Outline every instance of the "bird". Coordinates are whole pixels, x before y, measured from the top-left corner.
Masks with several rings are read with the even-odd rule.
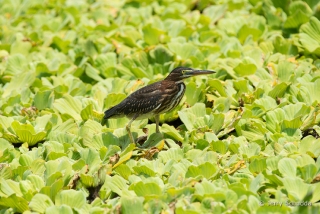
[[[216,73],[215,71],[207,70],[198,70],[186,67],[178,67],[173,69],[166,78],[160,81],[155,82],[151,84],[141,88],[127,96],[123,101],[116,105],[105,111],[103,119],[106,120],[110,118],[114,118],[121,117],[125,116],[131,119],[126,126],[126,129],[128,133],[131,143],[135,143],[134,139],[131,132],[131,125],[134,120],[138,119],[142,119],[154,117],[156,124],[156,132],[160,134],[159,127],[159,120],[160,114],[164,113],[169,112],[175,108],[180,102],[184,95],[186,88],[186,86],[183,81],[187,78],[199,75],[210,74]]]

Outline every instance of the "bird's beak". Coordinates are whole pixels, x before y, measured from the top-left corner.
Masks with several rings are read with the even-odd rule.
[[[207,70],[185,70],[183,76],[187,78],[188,77],[194,76],[207,74],[211,74],[216,73],[215,71]]]

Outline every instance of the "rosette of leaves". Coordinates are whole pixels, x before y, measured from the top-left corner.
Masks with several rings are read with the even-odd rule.
[[[52,115],[46,115],[37,118],[35,121],[29,122],[31,121],[26,121],[26,123],[22,123],[16,120],[11,117],[0,116],[0,129],[1,133],[2,133],[0,137],[3,138],[12,143],[26,143],[30,146],[32,146],[39,142],[43,141],[52,127],[52,123],[51,121]]]

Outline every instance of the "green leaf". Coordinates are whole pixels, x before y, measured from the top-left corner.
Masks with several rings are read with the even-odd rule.
[[[132,143],[128,145],[124,151],[120,154],[120,158],[118,162],[113,166],[113,168],[117,168],[116,167],[130,159],[133,153],[133,149],[135,148],[135,144],[132,144]]]
[[[306,182],[308,183],[312,182],[317,173],[317,167],[313,164],[309,164],[302,167],[299,167],[298,170],[301,175],[302,179]]]
[[[131,73],[138,78],[148,77],[152,77],[151,76],[152,73],[148,72],[148,64],[149,66],[148,55],[143,51],[139,51],[141,52],[137,52],[133,55],[126,57],[122,60],[122,65],[123,65],[129,69],[130,69]]]
[[[82,102],[68,94],[65,94],[62,98],[56,99],[53,104],[53,107],[62,114],[67,114],[71,116],[74,120],[81,120],[81,118],[80,113],[82,109],[81,108],[82,104],[80,103]]]
[[[302,103],[298,103],[294,104],[290,104],[283,107],[284,112],[287,120],[293,120],[297,118],[302,118],[300,117],[304,116],[310,112],[310,109],[306,104]]]
[[[88,188],[89,187],[97,187],[95,186],[99,185],[99,180],[97,176],[90,175],[81,173],[80,176],[80,180],[83,185]]]
[[[133,173],[131,173],[131,168],[130,168],[125,164],[120,164],[116,169],[115,167],[115,171],[121,175],[124,179],[128,180],[129,176]]]
[[[7,83],[6,86],[3,91],[2,97],[3,99],[20,93],[27,88],[29,88],[35,80],[35,73],[31,72],[22,72],[21,74],[14,76],[10,82],[11,83]]]
[[[264,33],[261,30],[253,27],[249,27],[249,26],[245,24],[245,25],[242,26],[238,32],[238,34],[237,36],[241,42],[242,43],[244,43],[248,36],[252,36],[253,40],[255,40],[255,41],[259,39],[259,37]]]
[[[160,133],[154,133],[150,135],[149,136],[148,138],[141,147],[142,148],[149,148],[156,147],[160,149],[162,149],[164,145],[165,142],[164,141],[163,135]]]
[[[31,209],[33,211],[41,213],[45,213],[47,208],[54,205],[50,198],[46,195],[39,193],[37,193],[37,194],[33,196],[32,200],[30,201],[29,206]]]
[[[121,210],[123,214],[138,214],[143,212],[143,204],[144,198],[142,197],[132,197],[123,196],[120,200],[121,206]]]
[[[260,120],[256,119],[240,119],[238,123],[239,124],[236,124],[235,128],[237,132],[247,138],[248,140],[255,141],[264,139],[264,134],[267,133],[267,130],[264,123]]]
[[[100,168],[101,160],[99,156],[97,151],[95,149],[89,148],[87,149],[85,149],[80,152],[81,157],[90,168],[89,171],[90,173],[92,170],[94,173],[96,169],[97,171],[97,168]],[[69,163],[68,164],[70,167]]]
[[[155,45],[160,43],[160,36],[164,34],[164,32],[154,27],[153,27],[150,23],[142,28],[143,33],[145,42],[150,45]]]
[[[208,81],[208,85],[210,85],[210,86],[213,90],[217,90],[219,94],[223,97],[227,97],[227,95],[228,97],[227,92],[224,86],[221,81],[214,79],[209,79]]]
[[[223,15],[227,9],[227,5],[223,4],[221,5],[211,5],[205,8],[203,12],[203,14],[209,17],[212,23],[216,23]]]
[[[282,179],[285,188],[288,193],[288,196],[291,201],[301,201],[305,197],[308,192],[309,188],[309,185],[303,182],[304,181],[299,178],[293,177],[286,177]]]
[[[299,153],[304,154],[309,154],[312,158],[318,157],[319,154],[320,156],[320,139],[316,139],[312,136],[308,136],[301,140],[299,147]]]
[[[118,138],[110,132],[104,132],[103,134],[102,132],[102,137],[101,141],[102,140],[104,145],[107,147],[112,146],[110,145],[120,146],[120,143]]]
[[[187,84],[186,93],[185,91],[186,99],[186,103],[187,101],[188,105],[192,106],[197,102],[202,100],[200,99],[204,97],[200,95],[205,86],[204,84],[201,84],[199,88],[195,82],[191,82]]]
[[[173,55],[166,47],[161,45],[157,45],[154,49],[149,52],[150,57],[152,58],[153,62],[161,64],[164,64],[168,62],[173,61]]]
[[[208,162],[205,162],[205,163],[198,166],[195,166],[191,165],[186,173],[186,177],[192,177],[203,176],[203,177],[208,179],[212,177],[217,175],[219,171],[216,165],[214,165]]]
[[[310,7],[309,9],[311,13],[310,14],[306,14],[302,7],[308,7],[308,5],[307,4],[303,2],[299,2],[297,5],[297,3],[293,3],[290,5],[292,9],[293,4],[294,5],[296,6],[293,6],[298,8],[294,10],[296,11],[292,11],[292,13],[287,19],[284,24],[284,28],[298,28],[300,25],[305,23],[309,21],[309,17],[310,17],[312,13]]]
[[[279,170],[284,177],[295,177],[296,175],[296,170],[297,166],[296,163],[293,159],[289,158],[284,158],[279,161],[278,166]]]
[[[273,90],[270,91],[268,95],[273,98],[276,98],[283,97],[283,96],[285,93],[289,85],[283,82],[279,84],[274,87]]]
[[[178,112],[179,116],[181,120],[185,125],[189,131],[192,131],[193,129],[202,128],[206,126],[206,124],[204,118],[206,112],[205,107],[206,106],[202,103],[196,103],[195,105],[190,108],[186,109],[182,109],[184,110]]]
[[[300,41],[303,47],[303,48],[307,50],[307,52],[317,54],[315,55],[320,56],[320,22],[317,18],[313,17],[311,17],[308,23],[304,24],[300,27]]]
[[[60,213],[69,214],[73,214],[73,211],[71,207],[70,206],[62,205],[60,206],[52,206],[48,208],[47,208],[45,213],[51,214]]]
[[[27,180],[29,180],[33,185],[36,189],[37,190],[39,190],[44,187],[44,181],[39,175],[33,174],[31,174],[27,176]]]
[[[94,147],[93,148],[99,149],[103,146],[103,142],[100,140],[94,138],[96,137],[101,138],[102,132],[102,128],[101,124],[97,122],[90,119],[88,119],[80,129],[79,134],[83,139],[83,144],[88,147],[90,148]]]
[[[42,140],[46,137],[47,133],[44,131],[43,131],[36,133],[34,127],[30,124],[21,124],[17,121],[15,121],[12,123],[12,127],[16,134],[19,139],[20,142],[24,142],[29,143],[27,144],[31,146],[34,145],[38,142]]]
[[[163,152],[159,153],[158,158],[163,161],[162,162],[166,163],[170,160],[180,161],[184,157],[183,155],[183,151],[179,148],[171,148],[166,151],[161,151]]]
[[[86,203],[86,198],[84,193],[80,191],[72,190],[62,190],[56,195],[55,200],[55,204],[59,206],[60,205],[67,205],[71,207],[72,208],[76,208],[80,209],[84,207]]]
[[[162,191],[160,187],[155,183],[147,183],[139,182],[135,184],[133,188],[134,192],[138,195],[136,196],[150,196],[154,195],[156,196],[160,196],[162,195]]]
[[[310,96],[310,103],[314,103],[315,101],[319,102],[320,100],[320,96],[318,92],[319,92],[320,88],[320,79],[318,79],[314,82],[310,83],[306,83],[304,84],[307,89],[308,96]]]
[[[100,72],[104,77],[111,77],[116,76],[116,68],[117,60],[116,53],[110,52],[102,54],[101,54],[96,58],[95,62],[95,66]],[[92,72],[91,74],[93,75],[90,75],[96,78],[96,79],[100,81],[102,79],[97,78],[97,75],[94,75]]]
[[[32,48],[32,44],[29,42],[25,42],[24,39],[24,35],[20,34],[22,33],[17,33],[15,36],[15,40],[11,45],[10,52],[11,54],[15,54],[19,53],[21,54],[28,55],[31,48]]]
[[[178,141],[182,141],[184,139],[174,126],[170,126],[167,124],[163,124],[161,127],[161,132],[165,134],[171,136],[169,137],[173,138]]]
[[[285,82],[290,80],[290,77],[294,76],[293,72],[292,71],[294,70],[295,66],[293,63],[286,61],[282,61],[278,63],[277,69],[278,77],[280,80]]]
[[[239,148],[239,153],[243,155],[245,155],[249,158],[253,156],[258,155],[261,149],[261,147],[255,143],[249,143],[246,145],[241,145]]]
[[[52,40],[52,42],[51,47],[60,51],[64,53],[67,53],[69,48],[70,41],[64,40],[63,40],[59,37],[58,36],[54,36]]]
[[[312,198],[310,201],[313,203],[314,203],[320,200],[320,191],[319,193],[320,187],[320,183],[317,183],[312,186],[313,188],[312,187],[313,191]]]
[[[255,192],[259,190],[263,184],[264,178],[265,177],[261,174],[257,174],[259,175],[255,177],[252,181],[250,185],[250,190],[253,192]]]
[[[215,151],[222,154],[226,154],[226,153],[228,150],[228,143],[224,141],[212,141],[211,144],[213,151]]]
[[[171,19],[167,19],[164,21],[164,25],[168,31],[168,35],[171,37],[177,37],[180,33],[182,30],[186,28],[186,22],[183,20]]]
[[[170,42],[168,45],[169,50],[173,52],[176,56],[179,59],[186,60],[193,56],[197,57],[198,59],[202,59],[203,57],[201,53],[197,48],[197,47],[190,43],[186,43]]]
[[[0,205],[4,207],[10,208],[14,208],[17,212],[23,213],[25,211],[29,210],[28,203],[24,198],[20,197],[15,194],[13,194],[8,197],[1,197],[0,200]]]
[[[279,36],[276,36],[273,42],[273,44],[275,51],[276,51],[283,54],[296,55],[298,53],[298,49],[294,43],[292,42],[294,41],[284,39],[283,37],[278,35]]]
[[[104,79],[99,75],[100,73],[100,71],[95,68],[88,63],[86,63],[86,67],[85,71],[88,76],[93,79],[97,81],[101,81]]]
[[[8,56],[7,66],[5,72],[3,73],[7,75],[14,76],[20,74],[23,72],[28,63],[28,62],[25,56],[21,54],[12,54]]]
[[[254,160],[250,163],[249,168],[249,170],[253,173],[258,173],[263,172],[266,168],[266,159],[264,158],[259,158],[261,159],[255,158],[257,159],[252,159]]]
[[[133,169],[137,174],[139,174],[150,177],[154,177],[156,174],[157,173],[148,167],[143,165],[144,166],[134,166]]]
[[[132,194],[128,193],[128,189],[127,180],[117,175],[115,175],[111,177],[109,176],[106,177],[106,182],[105,180],[104,187],[106,187],[110,189],[110,190],[116,193],[121,196],[125,196],[130,195]]]
[[[87,121],[85,120],[92,119],[93,119],[93,104],[91,104],[87,105],[84,109],[82,109],[80,113],[82,120]]]
[[[297,132],[301,126],[302,124],[302,122],[300,118],[295,118],[297,119],[290,120],[292,121],[284,120],[281,126],[281,128],[282,132],[288,133],[286,134],[289,136],[300,135],[299,132],[297,134]]]
[[[46,186],[41,189],[40,193],[44,194],[50,197],[50,198],[53,202],[55,199],[55,195],[56,197],[57,193],[61,191],[64,185],[64,182],[62,178],[61,178],[57,180],[50,186]]]
[[[270,213],[268,212],[275,213],[288,213],[290,212],[289,208],[288,208],[285,206],[261,206],[257,209],[257,213]]]
[[[257,67],[252,59],[248,57],[247,57],[233,69],[239,76],[246,76],[251,75],[256,73]]]
[[[54,95],[52,91],[51,90],[47,90],[45,91],[41,91],[37,92],[34,98],[34,104],[37,109],[42,110],[47,108],[51,108],[54,100]]]

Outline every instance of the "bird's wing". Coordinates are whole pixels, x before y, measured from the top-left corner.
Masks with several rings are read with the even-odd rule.
[[[166,81],[165,86],[163,82],[157,82],[146,86],[136,91],[131,94],[119,104],[113,107],[105,112],[106,118],[113,117],[117,115],[121,115],[132,116],[137,114],[140,115],[146,114],[154,112],[156,113],[160,113],[167,109],[166,107],[170,106],[170,102],[179,91],[179,87],[175,83],[170,81]]]
[[[130,106],[132,106],[131,112],[136,112],[142,114],[146,114],[152,112],[158,114],[164,112],[169,111],[175,107],[180,101],[184,93],[185,87],[182,83],[181,87],[174,82],[168,81],[164,82],[160,81],[162,82],[157,82],[148,86],[144,87],[130,95]],[[175,97],[178,95],[180,97]]]
[[[163,95],[162,97],[163,91],[162,93],[163,88],[161,82],[157,82],[152,84],[151,84],[144,87],[136,91],[127,97],[123,102],[123,106],[122,108],[124,112],[124,114],[133,114],[137,113],[141,115],[153,112],[163,101]]]
[[[142,114],[151,113],[153,109],[157,107],[161,102],[161,96],[159,100],[159,96],[160,94],[159,90],[161,90],[161,85],[160,81],[155,83],[151,84],[144,87],[134,92],[117,105],[105,111],[105,116],[104,118],[106,119],[118,116],[126,115],[127,116],[138,114]]]

